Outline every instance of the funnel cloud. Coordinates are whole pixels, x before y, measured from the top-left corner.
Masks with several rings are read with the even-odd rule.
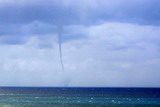
[[[58,39],[59,53],[60,61],[62,69],[62,71],[64,71],[64,67],[62,53],[62,35],[63,27],[64,26],[61,25],[57,26],[58,31],[57,29],[58,33]]]

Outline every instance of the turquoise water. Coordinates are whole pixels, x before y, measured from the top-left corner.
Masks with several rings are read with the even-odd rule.
[[[35,88],[29,87],[31,88],[9,87],[4,87],[0,88],[0,107],[160,107],[160,89],[156,88],[157,89],[151,88],[153,89],[141,88]]]

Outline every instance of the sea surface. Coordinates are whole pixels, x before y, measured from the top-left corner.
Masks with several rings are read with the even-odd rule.
[[[66,88],[62,87],[60,88],[42,87],[0,87],[0,107],[160,107],[160,88],[77,88]]]

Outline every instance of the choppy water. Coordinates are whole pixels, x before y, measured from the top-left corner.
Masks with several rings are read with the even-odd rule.
[[[29,88],[21,87],[1,87],[0,90],[0,107],[160,107],[160,88],[43,88],[39,88],[27,87]]]

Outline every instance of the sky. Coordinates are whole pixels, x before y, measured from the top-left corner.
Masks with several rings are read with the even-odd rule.
[[[160,87],[160,13],[160,0],[0,0],[0,86],[31,86],[76,87]],[[64,70],[63,70],[60,62],[60,58],[58,38],[58,26],[62,26],[61,33],[62,58],[64,66]]]

